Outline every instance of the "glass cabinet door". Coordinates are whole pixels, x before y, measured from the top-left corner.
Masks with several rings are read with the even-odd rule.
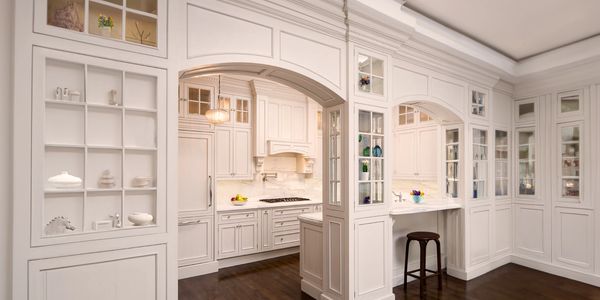
[[[508,196],[508,165],[509,167],[508,158],[508,132],[501,130],[496,130],[495,133],[495,195],[500,197],[504,196]]]
[[[580,151],[581,147],[580,132],[580,125],[568,125],[561,127],[560,134],[561,172],[560,182],[561,190],[561,196],[564,198],[580,198],[580,178],[581,174],[580,169]]]
[[[383,203],[384,199],[384,117],[383,113],[362,110],[358,110],[358,135],[357,139],[358,175],[358,204],[363,205],[379,203]]]
[[[518,150],[518,194],[529,196],[535,195],[535,134],[534,129],[522,129],[517,132]]]
[[[210,109],[212,100],[212,90],[209,88],[204,88],[197,85],[185,84],[186,101],[186,114],[191,117],[205,116],[206,112]]]
[[[486,198],[487,194],[486,186],[488,174],[488,138],[486,130],[477,129],[473,129],[473,181],[472,198],[477,199]]]
[[[384,95],[384,61],[380,59],[367,55],[363,54],[359,54],[357,58],[358,70],[358,87],[361,92],[379,95]]]
[[[446,151],[445,161],[446,169],[446,193],[447,197],[452,198],[458,198],[459,176],[459,129],[455,129],[450,129],[446,130],[446,135],[445,139]]]
[[[484,93],[479,91],[473,90],[471,92],[471,111],[473,115],[484,117],[486,116],[486,109],[487,95]]]
[[[238,98],[236,99],[235,114],[235,119],[237,124],[249,124],[249,99]]]
[[[328,175],[329,187],[329,205],[341,206],[341,192],[342,168],[341,155],[342,151],[341,128],[341,114],[339,110],[335,110],[328,113],[328,150],[329,170]]]

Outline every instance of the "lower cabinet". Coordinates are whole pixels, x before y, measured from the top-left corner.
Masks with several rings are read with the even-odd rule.
[[[258,225],[256,221],[252,222],[221,224],[218,227],[218,236],[217,240],[218,246],[218,258],[225,258],[249,254],[258,252],[259,247],[258,240]]]
[[[111,251],[29,261],[29,300],[95,300],[166,299],[166,245],[150,246]]]
[[[180,219],[178,229],[178,265],[179,267],[202,263],[213,261],[214,257],[213,252],[213,219],[211,215],[207,217],[193,217]]]
[[[307,205],[254,210],[247,210],[231,212],[222,212],[218,214],[219,223],[217,233],[217,258],[220,259],[273,250],[299,246],[300,242],[300,223],[297,215],[320,211],[321,205],[317,205]]]

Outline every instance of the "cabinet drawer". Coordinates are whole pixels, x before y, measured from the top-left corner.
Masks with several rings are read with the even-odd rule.
[[[300,242],[300,235],[299,231],[285,231],[283,232],[273,233],[273,238],[274,248],[284,248],[289,247],[298,246]]]
[[[277,218],[273,219],[272,224],[274,225],[272,226],[274,233],[275,231],[294,230],[299,230],[299,227],[300,223],[297,217],[295,216],[291,216],[293,217]]]
[[[299,206],[301,207],[282,208],[273,210],[273,217],[284,216],[296,216],[300,214],[313,212],[312,211],[312,206]]]
[[[255,211],[246,211],[244,212],[240,212],[221,214],[219,215],[219,219],[221,223],[231,222],[248,221],[252,221],[256,220],[257,216],[257,212]]]

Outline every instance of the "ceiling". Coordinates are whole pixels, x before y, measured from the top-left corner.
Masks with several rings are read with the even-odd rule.
[[[600,34],[600,1],[596,0],[408,0],[405,6],[429,18],[476,40],[517,61],[551,50],[583,40]]]

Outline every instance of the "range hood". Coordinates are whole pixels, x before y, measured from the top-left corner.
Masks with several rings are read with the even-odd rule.
[[[268,140],[268,155],[273,155],[282,154],[286,153],[299,155],[304,156],[309,156],[310,152],[310,145],[307,143],[299,143],[286,141],[282,141]]]

